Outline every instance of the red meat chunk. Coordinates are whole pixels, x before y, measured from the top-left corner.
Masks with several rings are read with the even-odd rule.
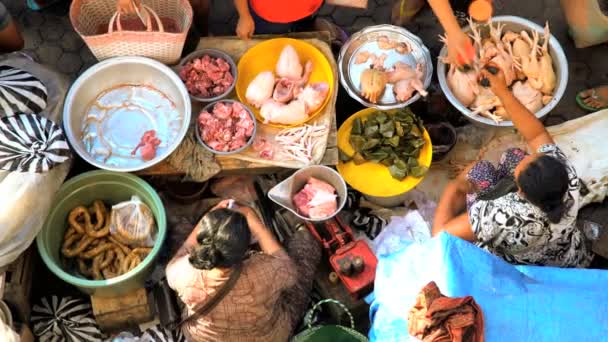
[[[202,139],[208,146],[217,151],[227,152],[236,150],[246,145],[253,134],[254,126],[254,122],[251,116],[243,106],[239,103],[220,102],[215,104],[211,112],[203,111],[199,114],[198,121]]]
[[[221,58],[215,58],[208,55],[205,55],[200,58],[195,58],[184,66],[179,73],[180,77],[184,82],[189,92],[194,96],[207,98],[220,95],[226,92],[229,87],[234,83],[234,77],[231,73],[230,68],[230,64],[225,60]]]

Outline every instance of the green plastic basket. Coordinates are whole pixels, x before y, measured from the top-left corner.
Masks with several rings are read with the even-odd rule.
[[[47,267],[58,277],[68,283],[73,285],[83,292],[91,295],[106,296],[116,296],[121,295],[143,286],[146,278],[155,266],[154,260],[161,249],[166,235],[166,215],[161,199],[153,188],[146,182],[140,178],[131,174],[106,171],[93,171],[82,174],[67,181],[59,190],[55,198],[55,204],[48,216],[42,229],[37,238],[38,251]],[[133,195],[137,195],[143,202],[149,206],[155,216],[157,228],[156,242],[151,252],[139,265],[132,270],[120,276],[106,280],[91,280],[66,272],[61,266],[60,251],[69,213],[74,208],[81,205],[89,205],[95,200],[102,200],[110,205],[129,200]]]
[[[311,310],[309,310],[305,317],[305,322],[308,328],[292,338],[292,342],[366,342],[368,341],[367,337],[355,330],[354,318],[348,309],[339,301],[332,299],[326,299],[315,304]],[[331,325],[312,327],[312,317],[315,311],[322,305],[327,303],[336,304],[346,312],[350,320],[351,328],[337,325]]]

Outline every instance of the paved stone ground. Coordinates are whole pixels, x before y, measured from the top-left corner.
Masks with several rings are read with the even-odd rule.
[[[553,33],[563,46],[569,63],[569,83],[565,94],[558,106],[546,119],[546,125],[552,125],[584,115],[586,113],[578,108],[575,101],[575,95],[579,90],[600,84],[608,84],[608,49],[605,44],[585,49],[576,49],[567,34],[567,28],[558,0],[541,0],[519,1],[495,0],[497,14],[521,16],[529,19],[542,26],[548,20]],[[96,61],[77,34],[73,31],[67,14],[69,2],[62,3],[40,13],[28,10],[24,4],[26,0],[9,0],[4,2],[23,31],[26,42],[25,49],[41,62],[55,67],[62,72],[74,78]],[[369,8],[364,10],[324,6],[319,14],[333,21],[352,33],[366,26],[389,22],[392,0],[369,0]],[[437,37],[442,31],[430,9],[426,7],[406,28],[420,36],[435,57],[441,47]],[[214,1],[210,21],[210,31],[216,35],[233,35],[237,17],[231,1]],[[582,216],[599,222],[608,222],[608,206],[604,204],[589,207],[583,211]]]

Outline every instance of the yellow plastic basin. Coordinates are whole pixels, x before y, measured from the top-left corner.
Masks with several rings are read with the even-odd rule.
[[[317,115],[323,111],[334,91],[334,75],[330,64],[326,57],[318,49],[312,45],[303,41],[289,38],[278,38],[265,41],[256,45],[247,51],[240,59],[238,65],[238,77],[236,87],[237,96],[242,103],[248,104],[245,95],[248,86],[259,73],[266,71],[270,71],[275,72],[275,67],[283,48],[287,45],[292,45],[298,54],[302,66],[310,59],[313,63],[313,70],[308,83],[325,82],[329,85],[329,92],[322,106],[315,112],[308,116],[307,120],[291,125],[285,125],[269,123],[270,126],[283,128],[297,126],[314,119]],[[251,107],[252,110],[258,121],[262,122],[264,121],[258,109]]]
[[[347,183],[353,188],[366,195],[380,197],[388,197],[400,195],[412,189],[421,182],[424,177],[416,178],[409,176],[400,181],[392,177],[387,167],[381,164],[377,163],[368,162],[358,165],[351,161],[344,163],[341,160],[338,164],[337,169]],[[379,110],[372,108],[367,108],[356,113],[347,119],[340,127],[338,131],[338,146],[341,150],[350,155],[354,154],[355,152],[349,141],[350,134],[353,120],[360,117],[364,122],[366,117]],[[428,132],[424,129],[423,136],[426,142],[420,153],[418,160],[419,164],[429,168],[432,160],[432,145]],[[398,110],[390,110],[386,113],[394,113]]]

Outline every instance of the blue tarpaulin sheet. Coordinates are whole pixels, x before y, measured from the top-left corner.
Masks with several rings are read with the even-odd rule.
[[[461,239],[444,233],[423,243],[411,243],[401,250],[389,255],[380,255],[376,273],[375,290],[367,299],[371,304],[370,317],[372,321],[369,340],[383,342],[416,340],[407,333],[407,315],[421,289],[431,281],[435,281],[443,294],[452,297],[473,296],[483,311],[485,326],[484,332],[486,341],[531,341],[535,342],[550,341],[608,341],[608,271],[585,269],[565,269],[535,266],[515,266]]]

